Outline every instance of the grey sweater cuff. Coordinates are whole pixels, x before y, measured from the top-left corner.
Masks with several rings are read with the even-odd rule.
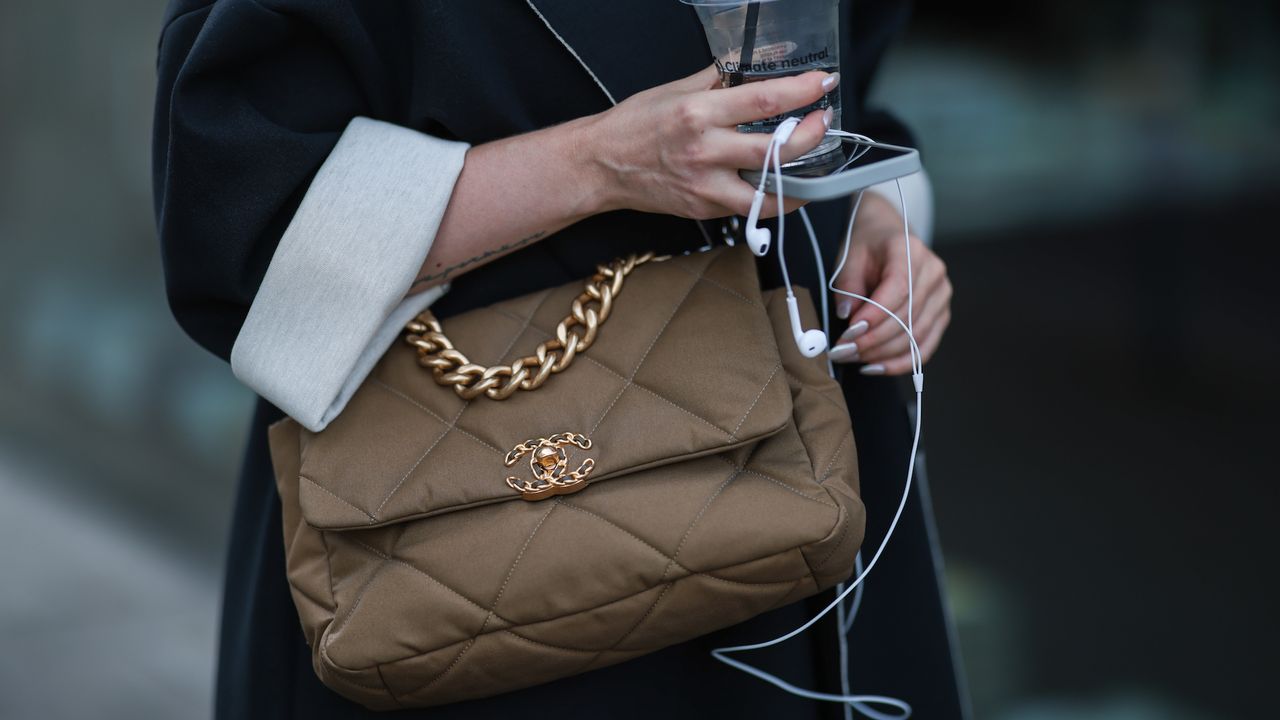
[[[232,350],[231,365],[237,378],[310,430],[319,431],[336,417],[408,320],[446,292],[444,286],[406,296],[435,238],[469,146],[367,118],[356,118],[350,123],[317,174],[280,241]]]

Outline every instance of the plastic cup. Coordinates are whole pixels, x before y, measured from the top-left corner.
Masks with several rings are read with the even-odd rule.
[[[834,73],[839,67],[839,0],[680,0],[686,4],[694,6],[701,21],[724,88],[817,70]],[[841,129],[841,107],[840,90],[838,86],[813,104],[773,117],[738,125],[739,132],[772,132],[786,117],[802,117],[815,110],[833,109],[832,129]],[[827,137],[818,147],[786,166],[798,170],[818,162],[823,156],[840,148],[840,138]]]

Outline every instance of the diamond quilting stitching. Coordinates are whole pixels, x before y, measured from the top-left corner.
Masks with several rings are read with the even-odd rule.
[[[673,554],[668,556],[669,562],[661,577],[665,579],[671,568],[677,564],[679,555],[692,531],[699,522],[716,499],[721,496],[725,488],[736,479],[741,472],[741,468],[736,468],[717,488],[708,498],[684,532]],[[667,583],[663,590],[636,623],[624,634],[620,637],[608,648],[598,653],[584,664],[584,669],[590,667],[603,655],[614,650],[635,632],[648,618],[674,585],[673,581]],[[753,447],[744,463],[749,462],[751,456],[759,446]]]
[[[654,544],[642,538],[638,535],[605,516],[579,506],[570,503],[558,497],[555,501],[568,508],[595,518],[645,546],[686,572],[693,573],[694,571],[682,565],[673,557],[665,553]]]
[[[376,517],[386,504],[423,461],[455,427],[457,421],[464,411],[469,407],[469,403],[463,405],[443,433],[426,449],[382,500],[371,516]],[[377,520],[371,519],[371,524]]]
[[[751,469],[741,468],[740,473],[753,476],[767,481],[786,491],[813,502],[829,507],[836,508],[834,504],[805,493],[789,485],[778,479],[764,473]],[[730,465],[735,467],[732,462],[726,458],[721,457],[720,459]]]
[[[632,379],[631,386],[644,391],[680,410],[691,417],[731,437],[733,435],[728,431],[659,392],[643,384]],[[626,382],[626,376],[614,369],[590,356],[583,356],[587,361],[592,363]],[[552,334],[540,328],[532,328],[551,337]]]
[[[328,633],[330,639],[350,622],[365,595],[390,561],[391,557],[383,556],[378,565],[371,573],[369,577],[362,586],[356,598],[340,620],[336,618]],[[394,556],[395,546],[405,531],[402,527],[396,532],[396,536],[392,543],[392,556]]]
[[[767,389],[782,366],[781,361],[774,366],[768,378],[764,382],[755,398],[740,419],[730,434],[731,438],[736,440],[738,432],[759,402],[765,391]]]
[[[379,378],[371,378],[372,382],[404,400],[435,419],[448,426],[450,421],[441,416],[402,391],[390,385]],[[455,426],[454,429],[496,453],[503,454],[503,451],[463,428]]]
[[[644,391],[674,407],[693,418],[731,438],[735,437],[730,432],[659,392],[633,379],[631,382],[631,386]],[[579,360],[584,359],[589,362],[622,380],[626,381],[627,377],[615,369],[589,355],[580,355]],[[549,338],[554,337],[554,333],[535,325],[529,325],[530,329],[534,330]]]
[[[352,508],[369,518],[371,524],[376,522],[376,518],[371,514],[347,500],[341,497],[319,483],[309,477],[300,473],[298,476],[300,480],[305,480],[313,486],[319,489],[329,496],[334,498],[347,506]]]
[[[824,485],[831,476],[836,461],[841,455],[849,441],[853,439],[852,433],[847,433],[841,440],[818,480],[820,485]]]
[[[790,580],[774,581],[755,581],[733,580],[719,576],[714,573],[743,565],[755,561],[753,559],[732,563],[725,566],[702,571],[690,571],[689,576],[707,577],[714,580],[746,586],[759,586],[763,587],[795,582]],[[655,588],[651,587],[637,592],[613,599],[599,605],[575,610],[561,615],[540,619],[536,621],[512,625],[512,627],[522,627],[526,625],[539,624],[561,620],[629,600],[636,595],[648,592]],[[385,666],[403,662],[437,651],[444,648],[435,648],[430,650],[415,652],[402,657],[386,660],[378,664]],[[371,669],[375,666],[361,667],[337,666],[347,671],[355,671]],[[780,550],[778,554],[797,550],[811,543],[807,540],[804,544]],[[507,631],[508,627],[486,630],[484,634]],[[493,617],[510,622],[507,618],[495,613]],[[464,641],[457,641],[448,645],[458,644]],[[446,582],[441,584],[452,589]],[[797,579],[802,581],[804,577]]]
[[[556,653],[591,655],[584,669],[588,669],[601,661],[606,654],[615,651],[626,657],[633,653],[645,652],[645,650],[636,650],[632,647],[620,651],[616,650],[630,638],[636,637],[636,642],[648,645],[644,638],[635,636],[650,617],[662,614],[657,612],[658,607],[667,597],[674,598],[679,594],[671,592],[686,576],[671,578],[671,572],[678,570],[691,576],[704,576],[718,581],[760,589],[750,592],[749,596],[761,601],[774,597],[782,586],[790,584],[785,597],[790,597],[799,584],[811,578],[817,582],[811,568],[806,575],[804,570],[798,570],[802,577],[792,580],[779,580],[767,582],[752,582],[713,575],[711,571],[718,570],[710,568],[706,571],[692,571],[677,560],[687,544],[692,551],[698,545],[689,541],[701,521],[723,495],[726,488],[742,475],[755,475],[788,492],[826,506],[836,508],[837,506],[805,493],[751,467],[752,458],[760,443],[750,448],[740,466],[723,455],[716,455],[734,469],[729,477],[722,481],[705,501],[679,537],[678,543],[671,554],[667,554],[642,536],[650,534],[653,529],[640,522],[640,531],[634,532],[613,520],[609,515],[617,515],[629,518],[625,513],[618,512],[616,508],[606,504],[605,509],[595,508],[591,510],[572,504],[560,498],[554,499],[550,507],[525,539],[521,549],[503,577],[502,584],[489,607],[485,607],[480,603],[468,598],[452,586],[434,576],[429,572],[417,566],[411,560],[414,556],[412,547],[401,548],[399,538],[392,544],[390,562],[404,565],[462,599],[477,610],[471,622],[478,621],[481,612],[485,613],[480,629],[473,637],[430,650],[418,652],[406,657],[381,662],[371,667],[380,670],[386,666],[390,675],[390,670],[395,664],[433,653],[440,653],[437,657],[440,663],[447,659],[459,648],[446,667],[424,683],[406,693],[399,693],[400,697],[420,695],[459,667],[470,668],[479,661],[479,656],[487,646],[484,642],[480,644],[481,650],[471,651],[480,637],[487,635],[494,635],[488,643],[500,643],[496,647],[502,647],[501,640],[503,635],[510,636],[512,640],[546,648],[548,657],[552,657]],[[529,637],[517,631],[526,625],[533,625],[553,622],[590,612],[597,608],[582,608],[554,617],[516,623],[499,615],[496,609],[504,594],[514,597],[526,589],[531,576],[528,569],[536,563],[534,558],[542,548],[543,543],[533,550],[529,560],[523,564],[526,569],[513,578],[522,559],[537,535],[557,506],[562,504],[571,509],[595,517],[606,526],[614,529],[614,533],[605,532],[601,534],[602,541],[613,542],[638,542],[646,546],[656,554],[651,572],[665,560],[666,565],[662,572],[662,577],[640,593],[653,593],[656,589],[657,595],[635,622],[617,641],[602,649],[592,648],[577,648],[562,646]],[[666,321],[654,336],[629,377],[611,368],[594,358],[584,355],[588,361],[625,381],[622,388],[600,416],[592,430],[593,432],[604,422],[628,387],[634,386],[678,409],[704,424],[715,428],[731,438],[736,438],[736,434],[748,419],[769,387],[780,376],[790,376],[790,373],[779,373],[780,364],[774,368],[769,377],[761,386],[759,391],[738,422],[732,433],[689,410],[679,403],[644,385],[635,381],[658,342],[685,305],[693,291],[701,281],[712,287],[716,287],[720,292],[736,297],[738,301],[745,302],[759,307],[759,303],[753,303],[740,293],[735,292],[704,276],[708,269],[714,265],[714,260],[699,271],[687,268],[681,268],[694,277],[693,283],[679,301]],[[474,425],[477,421],[475,414],[467,415],[467,420],[463,420],[463,414],[470,403],[463,406],[454,417],[452,421],[448,421],[413,398],[380,380],[376,380],[383,387],[437,420],[447,425],[445,431],[427,451],[426,455],[436,450],[436,446],[453,430],[457,430],[488,449],[498,451],[489,443],[468,431],[460,422],[468,422]],[[549,332],[533,323],[537,308],[524,317],[505,308],[491,307],[490,310],[522,323],[522,329],[512,338],[510,348],[525,331],[531,328],[544,335],[551,336]],[[825,465],[820,483],[825,484],[829,482],[834,468],[842,453],[846,452],[850,437],[845,437],[837,447],[833,455]],[[353,605],[344,615],[344,620],[348,622],[358,609],[361,597],[373,583],[378,582],[382,570],[388,563],[380,564],[361,588],[360,596]],[[452,692],[459,678],[460,669],[446,685],[431,691],[432,694]],[[390,499],[413,472],[413,468],[391,491],[378,507],[378,514],[382,511]],[[630,617],[643,606],[639,603],[648,602],[648,595],[633,607],[621,607],[617,612],[623,613],[623,617]],[[685,512],[692,510],[698,501],[699,492],[695,492],[682,506]],[[637,593],[633,593],[624,597],[614,599],[598,607],[604,607],[633,598]],[[366,551],[381,555],[377,550],[350,538],[345,538],[359,545]],[[810,540],[803,544],[789,549],[803,555],[803,548],[815,541]],[[755,577],[759,574],[729,571],[729,574],[737,574],[749,578]],[[674,539],[674,534],[665,530],[658,535],[669,539]],[[673,600],[667,600],[663,612],[670,613]],[[609,643],[609,638],[596,638],[601,646]],[[726,564],[725,569],[740,565],[747,561]],[[340,668],[344,670],[367,670],[372,668]],[[848,515],[839,507],[840,512],[837,519]],[[768,484],[753,484],[752,487],[768,487]],[[837,405],[831,398],[823,394],[827,401]],[[669,526],[668,530],[677,530],[679,525]],[[539,308],[546,299],[545,295],[538,303]],[[547,630],[553,630],[558,626],[550,625]],[[546,540],[547,532],[542,532],[543,540]],[[558,521],[551,521],[553,530]],[[490,581],[497,578],[493,575],[488,575]],[[390,687],[381,689],[390,694]],[[553,641],[559,639],[553,635],[549,636]],[[619,625],[617,629],[622,630],[626,625]],[[497,627],[504,623],[511,627]],[[833,547],[828,553],[833,552],[838,547]],[[715,482],[714,477],[705,480]],[[840,532],[849,531],[848,526]],[[416,678],[409,681],[417,684]],[[327,664],[332,664],[332,660],[326,660]],[[601,406],[590,408],[595,411]],[[768,501],[767,495],[762,501]],[[709,484],[701,487],[710,488]],[[624,536],[630,539],[621,540]],[[495,618],[501,622],[494,622]],[[736,452],[731,455],[740,455]],[[669,547],[669,542],[664,543]]]
[[[413,563],[397,555],[388,555],[365,543],[355,540],[343,538],[353,546],[364,550],[382,559],[398,564],[423,576],[438,586],[446,590],[481,611],[492,612],[502,621],[511,623],[512,621],[496,613],[475,600],[462,593],[452,586],[419,567]]]
[[[418,466],[450,432],[456,430],[500,454],[503,452],[465,429],[458,427],[458,423],[463,414],[471,405],[471,400],[466,400],[452,420],[447,421],[412,398],[381,380],[374,380],[381,386],[411,403],[416,407],[439,420],[447,422],[446,430],[419,458],[383,499],[372,515],[377,516]],[[528,317],[521,320],[524,324],[519,332],[514,333],[502,353],[504,357],[509,352],[531,321],[533,316],[551,294],[549,291],[541,298]],[[371,523],[377,522],[371,518]]]
[[[692,292],[698,285],[698,280],[704,273],[709,264],[702,269],[702,270],[680,299],[675,305],[668,317],[656,334],[627,379],[626,383],[593,426],[589,434],[594,433],[602,423],[625,392],[631,385],[655,346]]]
[[[684,546],[701,519],[732,481],[743,474],[751,474],[772,479],[748,468],[756,451],[761,446],[757,445],[750,450],[740,466],[725,458],[719,458],[731,467],[732,471],[728,478],[721,482],[705,502],[682,534],[675,551],[671,554],[665,553],[654,544],[644,539],[605,516],[557,499],[525,541],[519,554],[505,575],[502,587],[492,603],[487,607],[481,608],[488,614],[478,633],[459,653],[459,658],[469,649],[470,643],[480,636],[498,631],[486,631],[487,623],[494,617],[513,625],[519,624],[501,615],[496,611],[496,605],[504,593],[517,565],[536,534],[556,506],[562,504],[571,509],[586,513],[599,518],[616,531],[642,543],[649,547],[669,562],[663,573],[664,579],[673,568],[678,567],[690,576],[697,575],[740,585],[763,586],[777,585],[793,581],[747,582],[720,577],[714,574],[716,568],[705,571],[695,571],[679,563],[678,558]],[[432,576],[398,555],[398,538],[392,549],[391,560],[405,565],[438,583],[469,603],[479,605],[452,586]],[[830,504],[803,494],[774,480],[779,487],[817,503],[830,506]],[[599,651],[598,656],[613,650],[639,627],[639,623],[614,645]],[[412,654],[405,658],[399,658],[387,662],[399,662],[438,650],[439,648]],[[576,615],[596,608],[587,608],[570,612],[567,616]],[[365,584],[370,586],[381,570],[381,566]],[[646,614],[646,618],[661,598],[661,594]],[[539,623],[560,619],[559,617],[540,619]],[[346,615],[348,622],[355,609],[354,606]],[[628,598],[618,598],[605,605],[621,601]],[[427,686],[423,686],[407,694],[419,692]],[[675,581],[668,581],[666,585],[671,586]],[[647,592],[653,588],[646,588],[643,592]],[[592,663],[599,658],[592,658]],[[731,567],[741,563],[734,563]]]
[[[505,592],[509,582],[530,544],[542,526],[555,510],[557,506],[553,504],[530,532],[519,552],[506,573],[502,584],[498,592],[488,608],[488,613],[479,630],[461,650],[449,665],[441,672],[422,685],[402,694],[404,696],[411,695],[427,689],[446,676],[474,645],[477,640],[485,634],[485,629],[491,619],[497,615],[496,606]]]
[[[505,363],[508,361],[507,356],[512,350],[520,337],[529,327],[533,318],[541,309],[553,293],[548,290],[531,310],[527,316],[523,318],[521,328],[513,334],[510,341],[502,352],[498,357],[497,363]],[[495,307],[489,307],[490,310],[500,315],[508,315],[504,312]]]
[[[699,280],[706,283],[728,295],[752,307],[763,307],[758,303],[748,298],[737,291],[727,287],[717,281],[705,276],[706,267],[704,268],[703,274],[698,277]],[[695,274],[694,271],[682,265],[676,265],[679,269],[690,274]]]

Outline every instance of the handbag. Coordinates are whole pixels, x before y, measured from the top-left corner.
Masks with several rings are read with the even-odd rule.
[[[586,280],[477,309],[440,323],[426,312],[408,326],[407,342],[391,347],[331,425],[315,434],[287,418],[270,427],[270,448],[282,505],[287,576],[317,674],[329,688],[372,709],[423,707],[489,696],[616,664],[736,623],[847,580],[864,531],[854,439],[844,398],[823,357],[804,358],[792,339],[785,292],[760,290],[753,258],[742,246],[663,259],[644,254],[614,261]],[[798,302],[806,326],[817,324],[812,302],[800,289]]]

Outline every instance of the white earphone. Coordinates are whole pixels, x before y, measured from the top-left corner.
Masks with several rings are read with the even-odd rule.
[[[780,151],[781,146],[786,144],[801,120],[795,117],[791,117],[782,121],[774,131],[766,149],[762,178],[755,192],[747,217],[745,236],[748,245],[754,254],[763,257],[768,251],[772,235],[770,229],[759,226],[759,217],[765,197],[764,186],[771,158]]]
[[[848,259],[853,227],[862,196],[859,191],[845,231],[844,246],[838,265],[828,280],[813,227],[803,207],[799,211],[812,245],[819,276],[823,280],[824,290],[868,303],[884,312],[903,329],[909,340],[915,398],[914,433],[902,496],[884,537],[869,562],[863,565],[860,551],[855,560],[855,576],[851,581],[837,585],[837,597],[813,618],[788,633],[763,642],[714,649],[711,654],[716,659],[799,697],[841,703],[847,720],[856,712],[873,720],[904,720],[912,715],[912,707],[903,700],[880,695],[852,694],[849,687],[847,637],[860,604],[864,581],[883,553],[898,524],[910,495],[922,426],[923,358],[913,332],[914,295],[906,201],[899,181],[896,182],[903,221],[903,235],[906,248],[908,297],[906,321],[871,298],[835,287],[835,283]],[[807,630],[832,610],[836,608],[841,672],[841,694],[817,692],[798,687],[729,655],[777,645]],[[784,252],[785,231],[783,181],[779,149],[789,138],[800,121],[789,117],[776,129],[768,147],[761,178],[748,215],[744,236],[755,255],[764,256],[772,238],[769,229],[759,227],[759,214],[763,204],[765,180],[771,163],[775,174],[778,217],[778,255],[787,295],[788,311],[795,343],[804,357],[815,357],[827,348],[828,336],[823,330],[803,330]],[[844,165],[849,166],[865,153],[869,137],[829,129],[827,135],[838,136],[861,145]],[[823,327],[828,320],[826,294],[821,293]],[[845,608],[844,599],[856,590],[852,608]],[[897,711],[893,715],[876,707]]]
[[[771,162],[775,172],[778,226],[778,252],[781,259],[784,249],[785,230],[781,164],[780,157],[781,148],[790,138],[801,120],[795,117],[790,117],[781,122],[774,131],[766,150],[765,160],[761,175],[747,219],[745,234],[748,245],[758,257],[767,253],[772,235],[769,229],[759,226],[759,217],[765,195],[764,190]],[[794,341],[803,356],[811,358],[817,356],[828,348],[828,335],[820,329],[804,330],[801,325],[797,302],[791,284],[786,264],[783,259],[782,270],[787,291],[787,303]]]

